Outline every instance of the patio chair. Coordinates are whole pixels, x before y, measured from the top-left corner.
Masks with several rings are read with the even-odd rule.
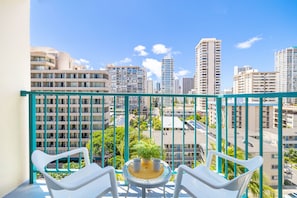
[[[88,152],[87,148],[79,148],[70,151],[55,155],[49,155],[39,150],[35,150],[32,154],[31,158],[33,163],[40,172],[41,172],[45,179],[51,197],[64,198],[69,197],[73,198],[75,197],[79,198],[84,197],[98,197],[110,192],[114,198],[118,198],[117,185],[115,176],[115,172],[114,168],[110,166],[102,168],[95,163],[90,163]],[[45,170],[47,164],[58,159],[66,158],[71,155],[81,153],[82,151],[85,163],[85,167],[84,167],[60,180],[57,180],[48,174]]]
[[[255,170],[260,167],[263,163],[263,159],[261,156],[257,156],[251,159],[247,160],[240,160],[224,154],[214,151],[209,151],[206,163],[206,165],[200,165],[193,169],[188,167],[184,165],[179,165],[178,170],[177,177],[175,183],[174,198],[178,198],[180,191],[183,190],[193,197],[200,198],[212,198],[216,197],[221,198],[238,198],[242,196],[245,192],[251,178]],[[214,171],[210,170],[210,167],[213,155],[215,155],[223,159],[230,161],[247,168],[247,172],[244,173],[236,177],[231,180],[226,179],[223,175]]]

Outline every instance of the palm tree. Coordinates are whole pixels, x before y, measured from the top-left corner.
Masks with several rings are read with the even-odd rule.
[[[124,147],[124,137],[125,131],[124,127],[117,127],[116,130],[116,144],[115,142],[116,150],[114,154],[114,127],[109,127],[111,128],[107,128],[104,132],[104,152],[105,160],[104,164],[112,165],[113,167],[114,157],[115,159],[115,168],[122,168],[125,162],[124,157],[125,152]],[[97,131],[92,134],[93,136],[93,154],[94,156],[98,156],[100,157],[102,153],[102,131]],[[132,158],[136,156],[137,156],[136,151],[132,149],[134,145],[138,142],[138,130],[134,128],[130,127],[129,130],[129,157]],[[141,134],[139,139],[147,139],[149,138],[145,137]],[[87,147],[90,151],[90,140],[87,144]]]

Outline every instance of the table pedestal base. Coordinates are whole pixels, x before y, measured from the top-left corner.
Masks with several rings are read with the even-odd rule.
[[[146,188],[145,187],[141,187],[142,189],[142,198],[145,198],[146,196]],[[125,198],[127,198],[127,196],[129,192],[130,184],[128,184],[128,187]],[[163,192],[164,198],[166,198],[165,191],[165,184],[163,187]]]

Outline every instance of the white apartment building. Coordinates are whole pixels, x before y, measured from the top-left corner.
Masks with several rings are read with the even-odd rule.
[[[293,128],[297,129],[297,106],[288,105],[284,105],[282,108],[282,127],[285,128]],[[276,106],[273,111],[274,115],[274,117],[273,121],[274,121],[273,125],[276,129],[278,126],[278,107]],[[296,139],[297,141],[297,138]]]
[[[297,47],[288,47],[290,48],[283,49],[276,52],[275,53],[275,71],[280,73],[279,74],[279,92],[296,92],[297,90]],[[292,104],[296,104],[297,102],[297,98],[286,98],[284,102],[287,103]]]
[[[256,69],[252,69],[252,67],[248,66],[246,66],[242,68],[240,68],[236,66],[235,68],[234,66],[233,88],[233,93],[235,94],[248,93],[266,93],[277,92],[278,88],[278,73],[276,72],[260,72]],[[276,102],[276,98],[266,98],[262,101],[267,102]],[[257,102],[260,100],[257,98],[249,98],[249,102]]]
[[[221,40],[217,40],[216,38],[202,38],[195,48],[196,69],[195,74],[195,80],[194,85],[197,94],[220,94],[221,78]],[[197,102],[198,102],[198,111],[205,111],[206,107],[206,102],[205,98],[199,98]]]
[[[58,152],[62,152],[74,148],[81,146],[85,146],[88,141],[92,130],[95,131],[107,127],[109,123],[109,108],[105,99],[104,110],[102,110],[102,103],[103,101],[101,96],[92,96],[92,102],[90,96],[69,96],[63,96],[50,95],[45,98],[44,96],[36,96],[36,143],[37,149],[45,150],[49,153],[56,153],[56,144],[58,147]],[[66,92],[108,92],[109,77],[107,71],[97,70],[85,70],[80,66],[75,66],[72,58],[66,53],[58,51],[54,49],[43,47],[31,48],[31,91],[45,91],[49,92],[53,91]],[[102,119],[104,119],[104,126],[102,126]],[[70,113],[68,113],[68,104],[70,109]],[[68,115],[70,119],[70,123],[68,123]],[[94,121],[91,127],[91,119]],[[91,102],[93,106],[91,111]],[[91,117],[92,110],[92,118]]]
[[[153,84],[153,80],[148,80],[147,83],[147,93],[154,93]]]
[[[137,66],[123,66],[107,65],[106,68],[108,72],[110,80],[110,92],[113,93],[147,93],[147,73],[145,69],[145,68]],[[129,96],[129,106],[131,109],[128,110],[132,110],[138,108],[138,98],[136,95],[135,97],[131,96],[130,98]],[[124,107],[124,97],[117,97],[116,100],[116,106],[115,108],[123,109]],[[145,108],[146,102],[144,97],[140,97],[140,104],[142,108]],[[111,106],[113,106],[113,97],[111,100]]]

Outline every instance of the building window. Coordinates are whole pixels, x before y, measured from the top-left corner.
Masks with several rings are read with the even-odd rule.
[[[278,155],[277,154],[273,154],[272,153],[271,158],[274,159],[278,158]]]
[[[275,165],[275,164],[270,167],[273,169],[277,169],[278,167],[278,165]]]
[[[278,176],[276,175],[274,175],[270,177],[272,178],[270,179],[274,180],[278,180]]]

